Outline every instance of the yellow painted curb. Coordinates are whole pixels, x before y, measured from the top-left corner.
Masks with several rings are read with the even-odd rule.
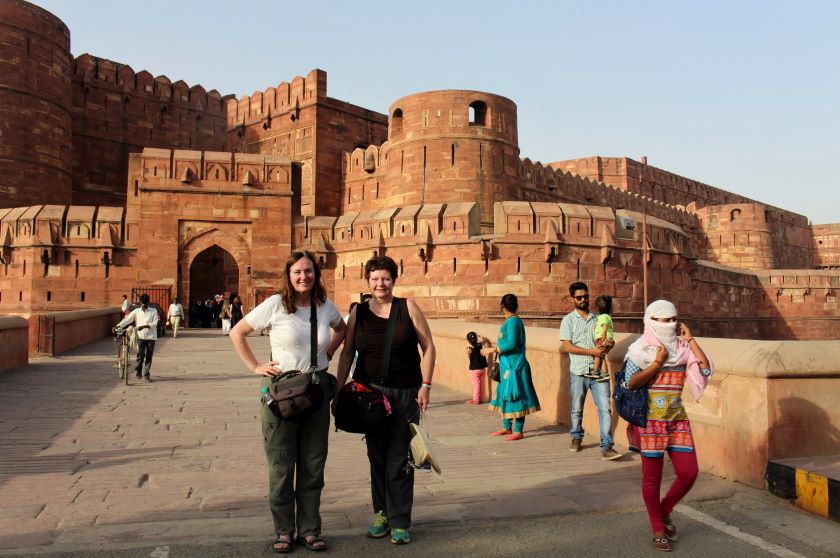
[[[829,493],[828,480],[826,477],[800,469],[796,469],[796,506],[807,511],[824,517],[828,517],[829,507]]]

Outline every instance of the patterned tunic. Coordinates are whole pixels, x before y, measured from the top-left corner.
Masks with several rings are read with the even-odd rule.
[[[647,424],[644,428],[628,424],[627,435],[630,449],[641,453],[644,457],[662,457],[665,452],[694,452],[694,444],[690,424],[681,397],[686,376],[685,365],[670,367],[663,367],[648,385],[648,405]],[[641,369],[628,359],[625,364],[625,375],[628,382],[631,376]],[[707,376],[711,374],[711,369],[701,369],[701,373]]]

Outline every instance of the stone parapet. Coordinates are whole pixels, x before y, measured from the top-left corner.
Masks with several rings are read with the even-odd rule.
[[[715,372],[700,402],[685,401],[696,442],[701,470],[757,487],[762,487],[768,461],[783,458],[837,454],[837,435],[840,425],[840,341],[771,341],[704,338],[699,342],[715,365]],[[557,329],[526,327],[527,355],[542,408],[539,416],[554,423],[569,425],[569,358],[562,353]],[[471,394],[471,384],[464,349],[466,332],[474,331],[495,341],[499,326],[450,320],[429,320],[438,354],[434,382]],[[638,335],[616,333],[616,347],[611,354],[612,367],[618,371],[627,348]],[[598,413],[589,397],[584,412],[584,431],[598,433]],[[614,414],[613,425],[616,442],[626,447],[626,423]]]
[[[121,309],[117,307],[61,312],[46,314],[37,314],[29,316],[29,352],[51,355],[58,355],[80,346],[110,335],[112,327],[117,324],[122,317]]]
[[[28,323],[26,319],[16,316],[0,316],[0,372],[28,364]]]

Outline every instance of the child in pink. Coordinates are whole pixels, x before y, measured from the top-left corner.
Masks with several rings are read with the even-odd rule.
[[[473,398],[467,401],[468,404],[476,405],[482,403],[482,396],[486,374],[487,366],[487,360],[481,353],[481,349],[490,345],[489,340],[484,337],[479,337],[476,333],[471,331],[466,335],[467,343],[466,352],[469,358],[469,364],[471,377],[473,385]],[[488,401],[489,399],[489,385],[488,387]]]

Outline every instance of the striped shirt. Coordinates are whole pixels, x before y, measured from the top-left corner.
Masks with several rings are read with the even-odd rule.
[[[589,313],[585,319],[575,310],[564,317],[561,322],[559,337],[561,341],[568,340],[578,347],[585,349],[592,349],[596,347],[594,335],[594,329],[596,318],[595,314]],[[577,355],[569,353],[570,361],[570,373],[581,376],[594,368],[594,357],[587,355]]]

